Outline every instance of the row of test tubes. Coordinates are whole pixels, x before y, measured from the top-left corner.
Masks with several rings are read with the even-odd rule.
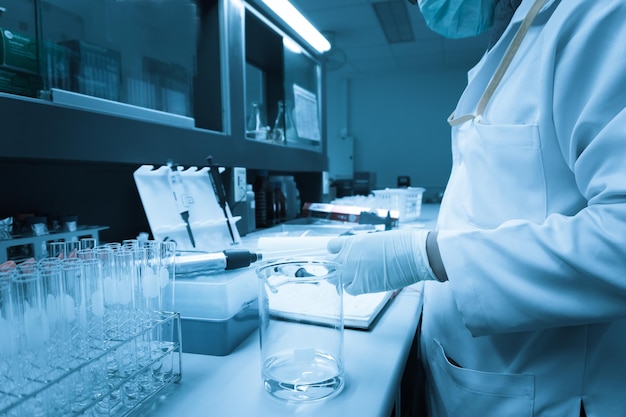
[[[114,416],[134,407],[172,377],[175,345],[174,324],[161,325],[164,313],[173,311],[175,243],[171,242],[129,240],[97,246],[94,239],[84,239],[77,242],[52,242],[48,248],[48,257],[38,260],[32,259],[15,264],[10,262],[0,265],[0,416],[60,417],[65,416]]]

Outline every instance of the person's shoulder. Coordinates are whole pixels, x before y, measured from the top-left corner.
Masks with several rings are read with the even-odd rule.
[[[626,0],[547,0],[548,4],[548,7],[554,7],[556,12],[568,14],[575,16],[585,17],[589,18],[605,16],[615,13],[626,13]]]
[[[626,0],[547,0],[546,6],[551,12],[546,24],[555,38],[568,38],[581,35],[585,36],[595,33],[594,37],[614,37],[626,31]]]

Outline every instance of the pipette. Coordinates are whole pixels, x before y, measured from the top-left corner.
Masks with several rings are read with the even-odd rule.
[[[167,165],[171,168],[168,172],[168,179],[171,191],[172,191],[178,210],[182,219],[185,223],[189,238],[193,247],[195,247],[195,242],[189,220],[189,212],[187,206],[185,188],[182,179],[178,170],[178,166],[171,161],[167,161]]]
[[[217,200],[224,214],[229,232],[233,243],[236,243],[236,241],[226,206],[227,202],[226,193],[223,184],[222,180],[219,173],[219,167],[213,163],[212,156],[207,156],[207,160],[210,170],[209,174]]]
[[[263,254],[264,261],[273,261],[288,258],[325,258],[330,255],[327,249],[328,243],[335,235],[324,235],[322,236],[261,236],[257,242],[256,249]]]
[[[221,252],[205,253],[194,253],[190,255],[181,256],[177,256],[175,262],[176,274],[201,274],[218,272],[246,267],[262,259],[262,254],[253,252],[246,249],[228,249]]]

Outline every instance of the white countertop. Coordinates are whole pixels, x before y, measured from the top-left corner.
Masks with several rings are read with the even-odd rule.
[[[224,417],[234,416],[275,417],[287,416],[308,417],[325,417],[357,415],[361,417],[389,417],[396,399],[405,364],[418,323],[422,300],[420,283],[401,291],[389,304],[370,331],[345,330],[344,352],[346,384],[342,392],[333,398],[310,403],[292,404],[275,399],[265,392],[261,381],[259,339],[258,330],[253,333],[229,355],[223,357],[192,354],[182,354],[182,381],[169,387],[157,398],[150,401],[138,410],[136,415],[144,417],[172,417],[176,416],[195,417],[217,416]]]
[[[183,353],[182,358],[182,380],[170,386],[158,397],[147,402],[133,415],[141,417],[204,417],[208,416],[231,417],[321,417],[343,417],[357,415],[361,417],[389,417],[395,403],[407,358],[416,332],[422,305],[421,284],[415,284],[402,290],[386,307],[372,329],[368,331],[346,330],[344,342],[345,376],[346,384],[342,392],[336,397],[311,403],[291,404],[275,399],[265,392],[262,384],[260,366],[259,332],[255,331],[227,356],[213,356]],[[428,204],[422,206],[422,212],[418,221],[402,224],[401,227],[416,228],[434,228],[440,205]]]

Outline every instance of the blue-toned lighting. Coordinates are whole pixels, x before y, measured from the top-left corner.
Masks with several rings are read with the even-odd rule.
[[[302,49],[299,44],[294,41],[290,38],[287,37],[283,37],[283,46],[287,49],[296,54],[300,54],[303,52]]]
[[[264,0],[262,1],[288,25],[316,50],[321,53],[327,52],[331,47],[330,42],[303,16],[288,0]]]

